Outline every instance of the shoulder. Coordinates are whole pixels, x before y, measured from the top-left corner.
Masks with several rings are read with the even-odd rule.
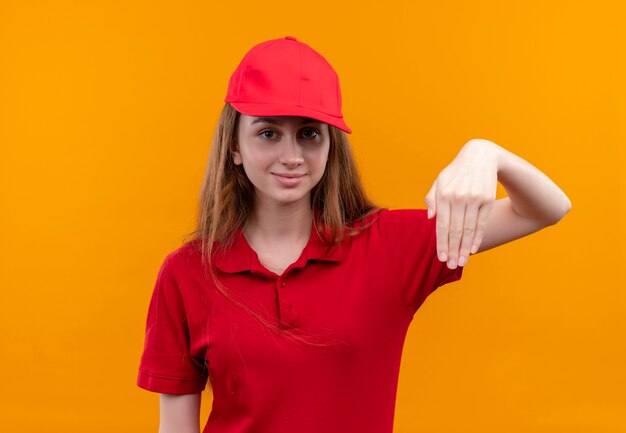
[[[408,223],[407,224],[424,223],[428,222],[427,213],[427,209],[383,209],[380,213],[381,222],[384,223]]]
[[[202,252],[197,242],[189,242],[167,253],[163,259],[157,280],[157,285],[160,291],[167,291],[172,299],[177,299],[191,311],[196,311],[196,309],[207,305],[206,302],[211,298],[207,294],[207,285],[212,286],[209,267],[205,266],[202,257]]]
[[[401,223],[405,222],[410,223],[415,223],[415,221],[427,221],[427,209],[399,209],[377,208],[372,211],[360,219],[349,224],[349,228],[354,229],[361,229],[369,227],[376,224],[386,224]]]
[[[377,239],[392,246],[400,244],[420,242],[430,242],[435,233],[435,219],[428,219],[426,209],[393,209],[381,208],[361,220],[350,226],[353,235],[368,233],[367,238],[372,239]]]
[[[200,268],[202,261],[202,245],[201,240],[192,240],[171,251],[165,255],[161,267],[162,271],[166,271],[174,275],[187,272],[194,268]]]
[[[435,219],[429,220],[427,216],[427,209],[381,209],[376,215],[374,225],[382,232],[391,232],[422,231],[426,232],[432,229],[434,226]]]

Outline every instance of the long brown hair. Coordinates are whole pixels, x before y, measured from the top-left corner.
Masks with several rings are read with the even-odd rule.
[[[236,148],[238,124],[241,114],[226,102],[217,124],[210,151],[209,159],[200,193],[196,231],[188,234],[186,242],[196,242],[202,253],[202,262],[207,268],[218,289],[222,294],[261,321],[265,326],[284,335],[288,334],[297,340],[313,344],[317,344],[312,341],[280,329],[234,298],[217,279],[211,258],[217,248],[225,249],[232,245],[236,231],[243,226],[253,209],[254,199],[254,187],[247,177],[242,166],[234,164],[232,153]],[[358,233],[363,227],[355,228],[354,224],[362,221],[368,216],[376,212],[377,208],[367,197],[361,182],[346,134],[332,125],[328,125],[330,137],[329,153],[325,170],[321,180],[311,191],[311,205],[315,216],[315,229],[330,249],[346,237]]]

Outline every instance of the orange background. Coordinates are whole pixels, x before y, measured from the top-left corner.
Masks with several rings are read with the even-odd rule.
[[[252,44],[291,34],[321,52],[340,74],[346,121],[355,132],[350,136],[368,191],[379,204],[388,207],[424,207],[423,199],[435,178],[469,138],[487,138],[523,157],[550,176],[569,195],[574,208],[561,222],[534,235],[471,257],[462,280],[436,291],[417,313],[406,340],[395,419],[396,433],[517,432],[626,432],[626,346],[624,252],[626,209],[626,125],[625,2],[524,1],[388,2],[312,2],[7,1],[0,3],[0,283],[0,430],[8,432],[156,432],[159,396],[135,387],[148,303],[160,262],[194,227],[196,202],[213,132],[223,102],[229,75]],[[202,422],[209,414],[210,392],[204,392]]]

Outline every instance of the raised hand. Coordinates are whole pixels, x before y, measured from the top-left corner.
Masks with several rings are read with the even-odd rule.
[[[470,253],[476,253],[482,241],[488,217],[495,201],[498,178],[498,163],[501,148],[491,141],[480,139],[472,139],[466,143],[451,163],[441,171],[425,198],[429,211],[429,218],[436,216],[437,249],[439,260],[446,262],[448,267],[452,269],[466,264]]]

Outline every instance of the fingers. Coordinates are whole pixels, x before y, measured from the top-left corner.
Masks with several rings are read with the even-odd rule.
[[[434,183],[426,196],[425,201],[429,209],[429,219],[436,215],[437,254],[440,261],[447,262],[447,267],[454,270],[458,266],[465,266],[471,254],[475,254],[481,245],[487,224],[487,220],[495,200],[495,191],[489,183],[483,181],[477,182],[470,179],[469,181],[464,177],[457,179],[440,176]]]
[[[479,203],[472,199],[465,209],[465,216],[462,227],[463,233],[459,248],[458,266],[463,266],[467,263],[475,237],[476,227],[479,211]]]
[[[465,203],[456,201],[453,201],[450,206],[451,210],[450,215],[450,223],[448,231],[448,259],[447,264],[450,269],[454,269],[457,267],[459,256],[459,250],[463,236],[463,231],[466,208]]]
[[[439,198],[437,206],[436,231],[437,249],[439,261],[446,262],[448,259],[448,248],[450,217],[450,209],[449,202],[443,198]]]
[[[482,242],[485,231],[487,224],[488,217],[494,205],[493,200],[481,206],[478,212],[476,226],[476,230],[474,234],[473,239],[471,250],[472,254],[476,253]]]
[[[438,205],[439,211],[437,215],[437,246],[439,261],[446,261],[449,268],[454,269],[458,266],[466,266],[470,253],[475,253],[482,240],[488,215],[493,203],[483,201],[470,195],[458,194],[453,198],[449,198],[446,194],[440,194]]]
[[[436,195],[437,181],[436,179],[431,187],[425,198],[425,202],[427,206],[428,210],[428,219],[432,218],[436,214],[437,210]]]

